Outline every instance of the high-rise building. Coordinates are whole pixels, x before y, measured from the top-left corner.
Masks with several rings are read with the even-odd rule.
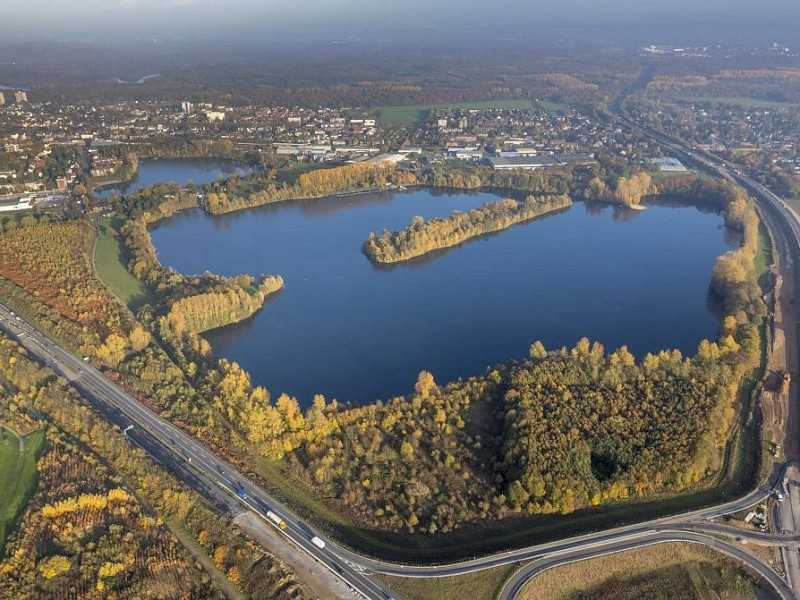
[[[14,95],[16,103],[20,103],[27,102],[27,93],[24,91],[16,91]]]
[[[182,112],[186,115],[187,115],[191,114],[194,108],[194,105],[190,102],[184,101],[180,104]]]
[[[5,103],[5,96],[3,92],[0,92],[0,105],[4,105]]]

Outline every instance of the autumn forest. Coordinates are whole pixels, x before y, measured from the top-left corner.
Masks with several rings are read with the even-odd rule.
[[[312,171],[287,184],[247,177],[185,190],[174,185],[153,186],[117,200],[115,210],[127,270],[152,293],[152,300],[134,312],[113,296],[93,269],[92,250],[97,233],[89,217],[61,219],[44,214],[3,222],[0,250],[0,293],[9,306],[79,354],[93,357],[109,377],[164,416],[273,488],[291,485],[360,529],[429,537],[513,517],[571,513],[579,509],[708,487],[717,480],[737,408],[739,383],[760,361],[760,323],[766,312],[755,276],[758,220],[750,198],[732,185],[689,176],[660,183],[659,193],[704,205],[723,214],[728,227],[741,232],[743,245],[716,260],[711,288],[725,308],[718,338],[702,342],[693,357],[669,349],[636,360],[625,347],[611,350],[585,339],[572,348],[547,348],[533,339],[529,355],[458,382],[440,382],[422,371],[411,394],[355,407],[317,396],[307,410],[287,394],[274,397],[237,364],[215,356],[201,333],[251,317],[284,283],[279,273],[253,276],[185,275],[161,266],[148,232],[154,224],[183,210],[200,209],[215,214],[276,202],[408,185],[503,189],[528,196],[524,201],[505,200],[443,219],[415,220],[406,230],[370,236],[363,251],[375,262],[401,261],[570,206],[572,195],[635,204],[655,191],[647,174],[575,171],[570,167],[540,175],[432,170],[418,175],[379,163]],[[4,593],[36,588],[58,591],[65,574],[74,573],[88,598],[123,584],[132,591],[156,579],[168,598],[178,581],[195,578],[191,597],[201,598],[211,575],[195,566],[158,515],[169,515],[228,579],[249,593],[277,593],[276,597],[303,598],[305,593],[273,556],[261,557],[237,529],[211,513],[198,496],[137,452],[123,457],[113,446],[120,434],[101,420],[65,383],[32,362],[16,344],[4,338],[0,340],[0,384],[14,393],[3,396],[3,420],[42,427],[47,438],[38,465],[41,480],[63,482],[34,494],[0,563]],[[82,556],[74,548],[91,530],[96,532],[96,551]],[[127,540],[122,528],[134,526],[147,532],[146,539]]]

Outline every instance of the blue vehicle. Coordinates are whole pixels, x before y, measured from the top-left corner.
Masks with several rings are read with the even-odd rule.
[[[237,496],[245,501],[248,497],[246,491],[242,488],[238,488],[237,491]]]

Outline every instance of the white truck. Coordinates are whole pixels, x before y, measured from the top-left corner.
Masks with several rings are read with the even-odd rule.
[[[317,536],[312,536],[311,541],[313,544],[321,549],[325,548],[325,543],[322,539]]]

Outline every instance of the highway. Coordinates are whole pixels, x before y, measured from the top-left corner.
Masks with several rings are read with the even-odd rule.
[[[797,525],[798,521],[795,512],[798,502],[798,488],[794,481],[790,482],[788,478],[784,480],[784,501],[777,503],[777,518],[773,520],[778,530],[787,532],[787,534],[795,536],[797,532]],[[788,581],[793,589],[800,587],[800,562],[797,549],[784,546],[782,549],[782,554],[786,570]]]
[[[149,409],[105,377],[97,369],[58,346],[4,305],[0,304],[0,326],[15,337],[36,358],[64,377],[108,419],[125,429],[133,425],[126,433],[130,440],[144,449],[159,462],[213,501],[217,507],[231,514],[246,507],[265,518],[268,509],[277,514],[286,522],[286,529],[278,529],[296,545],[311,555],[363,597],[372,600],[385,600],[393,598],[391,590],[348,559],[335,544],[327,542],[322,549],[310,542],[313,536],[321,536],[226,462],[219,459],[198,442]],[[242,492],[247,498],[238,497]]]
[[[285,521],[287,528],[279,531],[345,582],[360,596],[372,600],[386,600],[393,597],[391,590],[374,577],[373,573],[419,578],[453,576],[527,560],[535,561],[513,577],[503,592],[502,598],[512,598],[530,578],[553,566],[651,544],[669,541],[687,541],[706,544],[741,560],[771,584],[782,599],[794,597],[786,582],[769,567],[737,546],[712,538],[710,534],[734,535],[725,526],[708,523],[710,519],[743,510],[769,497],[785,474],[785,465],[776,464],[768,481],[745,497],[725,504],[670,517],[446,565],[420,566],[391,564],[356,554],[327,539],[322,549],[310,542],[313,536],[324,537],[302,522],[300,518],[227,463],[216,456],[197,441],[152,411],[108,379],[98,370],[54,343],[30,324],[0,304],[0,326],[19,341],[35,357],[61,375],[110,421],[125,429],[127,437],[175,475],[209,499],[219,509],[231,515],[247,509],[266,519],[266,511],[272,511]],[[800,248],[800,223],[794,213],[776,196],[752,180],[733,170],[709,164],[773,207],[790,226],[793,238],[790,244]],[[792,543],[796,554],[797,534],[767,538],[755,533],[743,533],[741,537],[771,544]],[[672,152],[692,157],[691,151],[637,125],[630,124],[655,138]],[[789,260],[787,241],[780,253]]]

